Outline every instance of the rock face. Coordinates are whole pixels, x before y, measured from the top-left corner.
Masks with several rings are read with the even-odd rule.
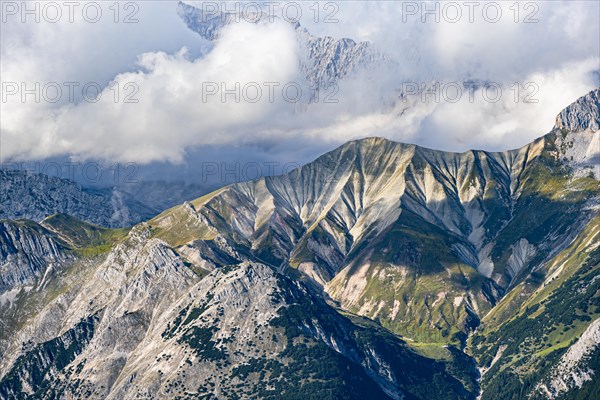
[[[0,293],[15,287],[34,283],[35,279],[40,277],[48,267],[65,262],[69,257],[63,244],[57,241],[50,232],[38,225],[24,221],[20,222],[2,221],[0,225]]]
[[[185,244],[186,252],[206,258],[212,253],[206,250],[225,243],[238,252],[237,256],[221,247],[221,251],[238,260],[245,258],[284,268],[291,266],[307,274],[316,285],[347,310],[378,320],[387,328],[411,338],[443,336],[448,341],[466,336],[479,317],[524,278],[562,250],[585,228],[597,211],[592,209],[598,200],[597,181],[586,176],[573,180],[560,171],[564,167],[557,144],[561,134],[553,132],[520,149],[498,153],[475,151],[459,154],[442,152],[375,138],[351,142],[284,176],[270,177],[229,186],[179,209],[173,209],[153,221],[163,232],[158,234],[177,247]],[[428,316],[419,321],[411,317],[414,313]],[[214,258],[207,263],[217,265],[224,261]]]
[[[62,213],[68,214],[87,222],[108,227],[120,227],[129,226],[151,217],[157,213],[152,209],[143,205],[132,198],[127,194],[117,189],[111,190],[96,190],[84,189],[78,184],[72,181],[42,174],[35,174],[22,171],[0,169],[0,185],[2,189],[2,195],[0,199],[0,219],[17,219],[21,218],[39,221],[53,214]]]
[[[101,230],[62,215],[42,222],[6,222],[0,237],[3,261],[2,277],[11,287],[0,294],[0,399],[66,398],[119,399],[128,398],[319,398],[380,399],[505,399],[595,393],[598,358],[596,322],[600,287],[600,181],[578,173],[563,158],[561,139],[589,140],[585,132],[560,128],[518,150],[495,153],[472,151],[457,155],[374,138],[351,142],[288,174],[231,185],[167,211],[129,230]],[[47,265],[71,257],[50,270]],[[487,373],[479,377],[477,366]]]
[[[600,89],[596,89],[578,100],[560,113],[556,120],[555,129],[561,133],[557,135],[556,145],[562,160],[574,170],[576,176],[592,175],[600,180],[600,114],[599,109],[600,105]]]
[[[588,129],[594,132],[600,130],[600,90],[597,89],[582,97],[561,112],[556,119],[555,127],[559,129],[564,129],[575,132],[583,131]]]

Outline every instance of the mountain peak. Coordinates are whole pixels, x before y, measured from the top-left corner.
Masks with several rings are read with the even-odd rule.
[[[299,21],[291,22],[296,34],[296,38],[300,47],[301,59],[299,63],[299,68],[313,87],[320,87],[337,81],[355,72],[362,67],[371,67],[380,62],[387,62],[385,56],[377,51],[369,42],[357,42],[349,38],[338,39],[328,36],[322,37],[314,36],[305,28],[301,27]],[[209,41],[215,41],[219,37],[221,29],[229,25],[243,20],[247,22],[257,23],[272,21],[273,15],[269,15],[262,11],[256,13],[248,14],[241,12],[222,12],[218,10],[207,12],[203,9],[179,2],[178,7],[178,14],[189,29]]]
[[[556,119],[555,128],[560,129],[565,129],[571,131],[582,131],[588,129],[594,132],[600,130],[600,88],[596,88],[584,96],[580,98],[560,112]]]

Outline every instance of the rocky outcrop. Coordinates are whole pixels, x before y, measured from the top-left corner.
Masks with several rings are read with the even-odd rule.
[[[558,129],[563,129],[574,132],[578,132],[586,130],[596,131],[600,130],[600,88],[592,91],[567,107],[557,116],[555,126]]]
[[[70,329],[75,322],[95,318],[93,332],[84,343],[75,343],[77,351],[72,358],[78,357],[67,371],[66,367],[74,360],[49,359],[43,369],[54,371],[50,377],[40,381],[40,376],[29,377],[29,386],[42,385],[49,390],[66,390],[61,382],[67,384],[75,382],[68,379],[77,365],[84,360],[77,372],[82,377],[93,375],[93,382],[99,383],[97,388],[93,383],[78,392],[84,395],[88,387],[93,387],[96,394],[109,390],[131,352],[135,350],[159,317],[195,282],[199,279],[172,249],[159,240],[149,238],[149,230],[142,225],[133,229],[126,240],[116,246],[104,260],[100,259],[95,266],[85,266],[94,270],[93,274],[73,276],[78,282],[72,283],[68,277],[61,278],[69,284],[63,285],[59,295],[31,320],[29,326],[18,335],[20,341],[41,344],[48,341],[47,335],[55,335],[66,327]],[[9,343],[3,356],[3,375],[11,371],[5,369],[7,364],[16,366],[23,357],[29,357],[28,347],[22,347],[17,343]],[[45,296],[45,287],[35,287],[38,296]],[[7,375],[0,379],[5,383],[13,379]],[[81,370],[84,364],[88,367]]]
[[[43,275],[47,268],[51,268],[69,259],[70,257],[64,245],[58,242],[51,233],[35,223],[27,221],[16,222],[8,221],[0,221],[0,293],[20,285],[32,284],[34,280]]]
[[[588,176],[600,180],[600,89],[595,89],[566,108],[557,116],[554,132],[555,138],[555,156],[559,159],[573,171],[574,175],[579,177]]]

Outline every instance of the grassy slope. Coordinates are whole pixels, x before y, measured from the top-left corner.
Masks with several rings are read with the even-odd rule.
[[[531,391],[535,382],[544,377],[552,365],[585,330],[594,319],[600,317],[600,279],[596,279],[600,274],[600,249],[597,245],[600,239],[600,216],[594,218],[573,243],[549,262],[539,276],[531,276],[513,289],[483,320],[481,326],[470,341],[470,349],[481,366],[489,367],[493,357],[503,347],[502,355],[481,380],[484,391],[483,399],[504,399],[521,398]]]
[[[439,351],[444,353],[442,346],[451,343],[459,346],[466,336],[470,318],[463,303],[455,305],[455,299],[470,293],[477,293],[481,291],[482,278],[472,267],[461,262],[449,249],[458,239],[424,220],[414,213],[404,211],[398,221],[359,255],[357,265],[362,265],[361,258],[371,263],[366,286],[357,302],[350,307],[350,311],[363,314],[378,321],[393,332],[416,341],[437,346]],[[333,284],[347,286],[347,282],[339,281]],[[361,311],[366,305],[369,309],[366,313]]]
[[[130,229],[128,228],[114,229],[106,228],[87,223],[65,214],[55,214],[42,221],[41,225],[55,233],[62,241],[79,255],[84,257],[95,256],[107,253],[117,243],[125,238]]]

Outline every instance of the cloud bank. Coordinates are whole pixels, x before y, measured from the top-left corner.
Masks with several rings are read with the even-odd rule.
[[[315,102],[297,65],[302,54],[291,25],[280,18],[266,25],[241,22],[224,28],[217,41],[211,44],[188,30],[177,16],[175,2],[140,2],[135,16],[139,22],[131,24],[116,23],[106,3],[102,20],[94,24],[77,17],[73,23],[21,22],[19,15],[3,15],[1,65],[3,89],[0,152],[2,161],[43,159],[54,156],[142,163],[164,162],[181,163],[204,149],[211,149],[213,159],[243,157],[250,161],[266,157],[303,162],[347,140],[376,135],[450,151],[463,151],[473,148],[499,150],[518,147],[549,131],[558,111],[599,84],[600,61],[599,3],[585,2],[538,2],[534,23],[522,22],[534,9],[520,9],[517,23],[509,4],[502,3],[502,18],[492,24],[475,11],[473,23],[465,15],[456,22],[446,21],[454,15],[442,14],[439,23],[429,14],[423,23],[421,13],[397,2],[340,2],[332,9],[322,8],[318,20],[305,3],[301,23],[316,35],[368,40],[392,62],[387,66],[361,71],[339,82],[337,89]],[[408,82],[431,84],[435,81],[447,85],[448,91],[400,100],[399,89]],[[470,78],[501,85],[502,95],[493,99],[480,87],[470,96],[466,90],[457,98],[451,90]],[[32,92],[23,98],[22,88],[34,90],[39,83],[40,102]],[[99,87],[102,91],[98,101],[84,97]],[[70,82],[79,82],[70,100],[68,91]],[[324,23],[325,12],[332,14],[337,23]],[[445,3],[427,3],[434,10]],[[59,86],[63,92],[57,97],[55,84]]]

